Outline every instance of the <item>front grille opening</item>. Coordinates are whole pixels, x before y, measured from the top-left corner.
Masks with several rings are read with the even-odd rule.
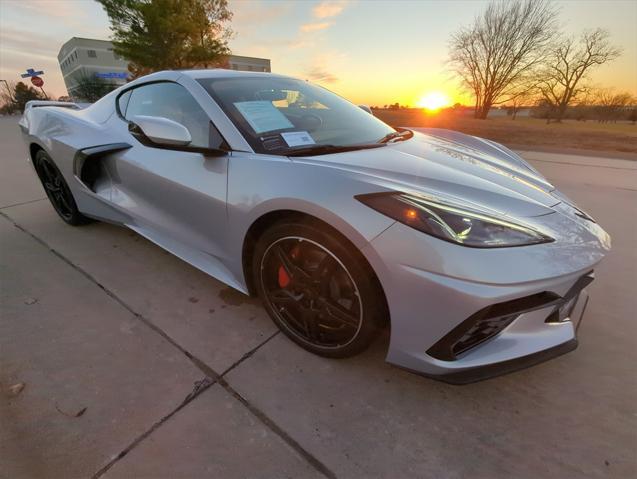
[[[548,307],[554,306],[553,310],[549,315],[545,322],[561,322],[568,319],[574,308],[580,293],[585,287],[593,281],[593,272],[591,270],[577,280],[562,298],[555,293],[546,291],[504,302],[491,305],[475,313],[461,323],[426,351],[427,354],[437,359],[448,361],[456,360],[462,354],[496,336],[522,314]]]
[[[426,353],[435,358],[448,361],[456,360],[459,355],[497,335],[519,316],[523,313],[539,309],[558,302],[561,298],[553,292],[543,292],[486,307],[469,317],[430,348]]]
[[[478,321],[453,345],[452,350],[455,357],[457,357],[466,351],[486,341],[499,333],[517,318],[519,314],[508,315],[508,316],[492,318],[486,318]]]
[[[569,320],[572,313],[579,299],[580,294],[579,293],[562,302],[560,306],[555,309],[547,318],[545,321],[547,323],[561,323]]]

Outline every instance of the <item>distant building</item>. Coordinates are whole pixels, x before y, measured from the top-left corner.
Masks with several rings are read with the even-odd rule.
[[[128,67],[128,61],[114,53],[112,42],[104,40],[74,37],[63,44],[58,55],[58,60],[69,96],[73,96],[78,80],[83,77],[91,77],[98,76],[119,85],[126,83],[129,74]],[[271,63],[269,59],[232,55],[228,57],[227,68],[242,71],[271,72]]]
[[[116,55],[113,50],[113,44],[109,41],[74,37],[63,44],[58,55],[58,60],[69,96],[73,96],[79,78],[86,77],[102,76],[119,85],[125,83],[128,75],[128,61]]]
[[[228,65],[229,69],[244,71],[271,72],[271,63],[270,59],[257,58],[234,55],[228,57]]]

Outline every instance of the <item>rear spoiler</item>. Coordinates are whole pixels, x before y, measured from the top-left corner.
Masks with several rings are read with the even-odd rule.
[[[31,100],[26,103],[22,116],[18,123],[23,133],[28,133],[29,129],[29,121],[27,113],[31,110],[35,108],[52,106],[66,108],[74,110],[79,110],[86,106],[75,104],[77,103],[72,102],[53,101],[43,100]]]
[[[25,106],[24,113],[31,109],[41,107],[50,106],[61,107],[79,110],[81,107],[77,104],[73,102],[54,101],[44,100],[32,100],[27,102]]]

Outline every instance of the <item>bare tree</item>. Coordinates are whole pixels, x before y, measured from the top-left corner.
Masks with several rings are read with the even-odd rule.
[[[535,85],[538,69],[545,59],[547,48],[555,34],[556,24],[556,11],[547,0],[526,0],[522,2],[492,2],[480,16],[476,17],[472,25],[464,28],[452,36],[449,47],[449,63],[464,85],[473,92],[476,100],[474,114],[475,118],[485,119],[493,105],[509,102]]]
[[[602,123],[611,122],[615,122],[619,119],[624,118],[629,116],[630,105],[634,103],[635,100],[629,92],[616,92],[611,89],[600,89],[595,94],[595,103],[594,103],[598,121]]]
[[[536,102],[535,100],[537,93],[536,89],[532,87],[521,89],[518,94],[514,96],[508,104],[511,114],[511,119],[515,120],[519,112],[523,107],[531,105]]]
[[[621,54],[621,50],[610,43],[608,32],[602,29],[598,29],[584,32],[579,38],[570,37],[559,41],[551,50],[547,64],[542,74],[539,88],[544,99],[552,106],[555,113],[554,121],[560,122],[563,118],[569,105],[575,103],[579,96],[586,92],[588,88],[584,81],[593,68],[613,60]]]
[[[13,114],[23,111],[27,102],[31,100],[44,100],[48,99],[45,95],[33,87],[21,82],[11,82],[6,84],[7,90],[0,93],[0,114]]]

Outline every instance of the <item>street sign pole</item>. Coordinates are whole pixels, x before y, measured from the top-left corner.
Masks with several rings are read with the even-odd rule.
[[[26,69],[26,73],[21,74],[21,78],[31,78],[31,82],[32,82],[34,86],[39,87],[41,91],[44,96],[44,98],[48,100],[49,98],[45,91],[44,92],[43,87],[44,81],[39,76],[44,74],[44,71],[37,71],[32,68]]]
[[[44,71],[36,71],[32,68],[30,68],[26,70],[26,73],[21,74],[21,77],[24,78],[39,76],[44,74]]]

